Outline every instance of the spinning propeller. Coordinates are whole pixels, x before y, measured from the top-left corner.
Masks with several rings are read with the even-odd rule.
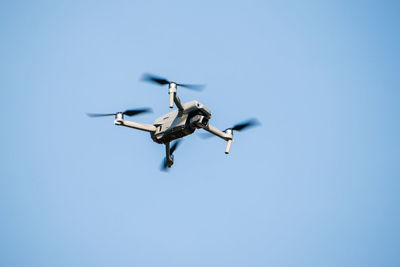
[[[236,124],[230,128],[225,129],[224,131],[225,133],[229,130],[234,131],[241,131],[247,128],[250,128],[255,126],[260,125],[260,124],[257,119],[256,119],[253,118],[246,121]],[[208,138],[216,136],[209,133],[204,133],[200,135],[203,138]]]
[[[247,128],[256,126],[260,124],[255,118],[251,119],[241,123],[235,125],[231,128],[229,128],[223,131],[226,132],[227,130],[240,131],[241,131]]]
[[[259,122],[255,119],[251,119],[249,120],[235,125],[231,128],[229,128],[223,131],[230,136],[230,139],[226,140],[227,141],[227,145],[225,150],[225,154],[229,154],[230,148],[233,141],[233,132],[236,131],[240,131],[246,128],[254,126],[259,125]]]
[[[173,152],[175,151],[179,144],[180,144],[181,140],[178,140],[173,143],[173,144],[170,148],[170,152],[169,152],[171,156],[172,158],[173,156]],[[162,161],[161,168],[159,168],[163,171],[168,171],[168,169],[167,158],[164,158],[163,163]]]
[[[146,73],[142,76],[141,80],[144,81],[154,83],[161,85],[165,85],[167,84],[172,85],[170,84],[175,84],[178,86],[198,91],[202,90],[204,87],[204,85],[194,84],[183,84],[170,81],[162,77]]]
[[[128,116],[134,116],[143,113],[147,113],[152,112],[152,109],[150,108],[142,108],[140,109],[134,109],[126,110],[121,114]],[[118,114],[116,113],[105,114],[93,113],[88,113],[86,114],[90,117],[99,117],[110,116],[114,116]]]

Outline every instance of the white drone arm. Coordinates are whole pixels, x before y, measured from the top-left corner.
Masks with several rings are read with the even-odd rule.
[[[226,141],[227,141],[227,145],[226,147],[225,154],[229,154],[231,144],[233,141],[233,137],[232,130],[230,129],[226,130],[226,132],[224,132],[215,127],[210,124],[207,125],[207,126],[203,128],[205,130],[217,136]]]
[[[115,125],[123,126],[140,130],[148,132],[154,132],[156,131],[156,127],[154,125],[139,123],[131,121],[124,120],[122,113],[118,113],[114,122]]]
[[[184,110],[183,106],[179,98],[178,97],[176,91],[174,94],[174,101],[179,110],[182,111]]]

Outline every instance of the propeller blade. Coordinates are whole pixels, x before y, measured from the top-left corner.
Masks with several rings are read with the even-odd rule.
[[[170,154],[172,155],[174,151],[175,151],[179,144],[180,144],[181,140],[179,140],[175,141],[175,143],[171,146],[170,150]]]
[[[168,171],[168,168],[166,162],[166,158],[164,158],[160,166],[160,170],[166,172]]]
[[[178,84],[178,86],[193,90],[200,91],[204,89],[205,85],[195,84]]]
[[[155,83],[162,85],[168,84],[171,82],[166,79],[162,77],[157,76],[150,74],[146,73],[142,76],[141,80],[144,81]]]
[[[154,75],[153,74],[145,73],[144,75],[143,73],[141,80],[143,81],[155,83],[161,85],[171,84],[170,83],[172,82],[165,78]],[[206,85],[194,84],[181,84],[177,83],[178,86],[198,91],[202,90],[205,86]]]
[[[124,111],[123,114],[127,116],[132,116],[137,115],[143,113],[147,113],[152,112],[152,109],[150,108],[144,108],[140,109],[132,109]]]
[[[246,128],[256,126],[260,124],[256,119],[250,119],[250,120],[234,125],[231,129],[235,131],[240,131]]]
[[[131,116],[138,115],[138,114],[152,112],[152,109],[150,108],[142,108],[140,109],[132,109],[124,111],[123,114],[127,116]],[[86,114],[90,117],[99,117],[110,116],[114,116],[117,114],[115,113],[104,114],[98,113],[88,113]]]
[[[109,116],[113,116],[117,114],[113,113],[115,114],[104,114],[92,113],[88,113],[86,114],[90,117],[100,117]]]

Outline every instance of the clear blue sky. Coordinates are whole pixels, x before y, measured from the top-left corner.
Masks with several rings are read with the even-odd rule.
[[[400,163],[400,84],[399,80],[400,58],[400,5],[396,1],[98,1],[1,1],[0,7],[0,116],[2,123],[0,134],[0,267],[101,266],[317,266],[400,266]],[[175,164],[169,173],[159,172],[159,166],[164,155],[164,147],[153,143],[147,133],[113,126],[113,118],[89,119],[84,112],[113,112],[150,105],[155,112],[135,118],[140,122],[149,122],[169,111],[167,89],[139,82],[142,72],[151,72],[180,82],[208,84],[202,93],[180,90],[179,95],[183,101],[198,100],[213,111],[212,124],[223,129],[251,117],[257,117],[263,126],[236,134],[229,157],[224,154],[225,142],[217,138],[202,140],[197,133],[186,138],[175,154]]]

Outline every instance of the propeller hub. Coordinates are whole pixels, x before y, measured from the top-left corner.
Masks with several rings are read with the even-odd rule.
[[[118,120],[123,120],[123,112],[118,112],[115,114],[115,118]]]
[[[122,125],[123,119],[124,121],[123,112],[117,112],[115,115],[115,119],[114,124],[118,125]]]
[[[233,129],[231,128],[229,128],[225,130],[226,133],[232,137],[233,140]]]
[[[169,85],[169,94],[176,93],[177,91],[177,84],[173,82],[170,82]]]

